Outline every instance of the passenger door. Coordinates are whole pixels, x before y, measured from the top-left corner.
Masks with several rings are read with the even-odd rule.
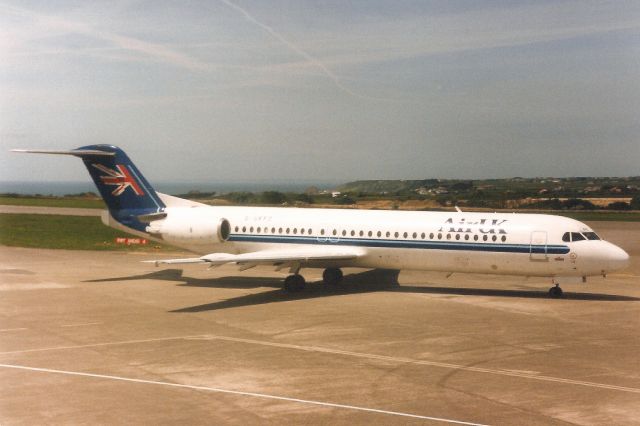
[[[530,244],[530,260],[535,261],[548,261],[547,244],[547,231],[532,231],[531,235]]]

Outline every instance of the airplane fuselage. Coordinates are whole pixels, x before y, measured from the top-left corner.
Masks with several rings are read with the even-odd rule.
[[[222,252],[239,254],[266,251],[285,245],[290,249],[314,247],[349,247],[358,251],[360,256],[352,260],[306,262],[305,267],[353,267],[421,270],[553,277],[602,275],[622,267],[628,258],[625,252],[612,244],[599,239],[591,228],[576,220],[552,215],[492,213],[400,211],[266,207],[216,207],[200,205],[189,207],[166,207],[167,219],[162,219],[159,224],[169,219],[188,225],[173,232],[154,232],[154,221],[147,227],[148,235],[199,254]],[[215,225],[226,219],[230,227],[228,235],[223,239],[215,233]],[[584,237],[577,241],[566,241],[567,233]]]

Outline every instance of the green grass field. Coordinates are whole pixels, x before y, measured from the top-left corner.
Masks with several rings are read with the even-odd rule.
[[[115,243],[115,238],[130,236],[126,233],[109,228],[101,223],[100,218],[93,217],[31,214],[0,214],[0,245],[39,248],[85,250],[112,250],[135,251],[165,251],[174,249],[150,241],[148,245],[134,245],[128,246]]]
[[[101,209],[105,208],[104,202],[100,199],[69,198],[59,197],[14,197],[0,196],[0,205],[38,206],[51,207],[82,208],[92,208]]]

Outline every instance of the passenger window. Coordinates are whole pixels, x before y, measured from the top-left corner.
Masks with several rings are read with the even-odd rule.
[[[455,238],[456,240],[460,240],[460,234],[456,234]]]
[[[235,232],[238,232],[239,231],[239,227],[237,225],[235,228]]]
[[[474,235],[474,241],[478,241],[478,237],[479,239],[478,235]]]
[[[439,232],[438,237],[439,240],[442,239],[442,234],[440,233]]]
[[[286,228],[286,234],[289,234],[290,232],[290,228]]]
[[[361,231],[359,231],[359,235],[361,238],[364,234],[364,233],[361,229]]]
[[[325,234],[325,230],[323,229],[321,229],[320,234],[323,235]]]
[[[469,240],[469,238],[470,238],[468,234],[465,235],[465,240]]]
[[[261,227],[258,227],[257,229],[257,233],[261,233]]]
[[[434,238],[434,234],[432,233],[429,234],[429,239],[433,239]]]
[[[415,239],[417,238],[417,233],[414,232],[412,235],[412,238]]]
[[[373,235],[372,231],[369,231],[368,234],[369,238],[370,237]]]
[[[378,231],[377,233],[377,237],[381,237],[382,234],[381,231]]]
[[[426,237],[425,233],[421,233],[421,239],[423,239],[423,241]]]
[[[254,227],[250,227],[250,232],[253,233],[254,229]]]
[[[586,232],[582,234],[589,240],[600,240],[600,237],[594,232]]]
[[[390,237],[390,233],[388,230],[386,233],[386,237],[389,238]]]
[[[305,229],[303,228],[301,228],[300,233],[302,236],[305,232]]]
[[[350,234],[352,236],[356,235],[355,234],[355,232],[353,229]]]
[[[334,236],[337,235],[337,231],[335,228],[332,233]]]
[[[497,236],[495,235],[492,236],[492,241],[496,242],[495,241],[497,240]]]
[[[506,241],[506,236],[503,235],[501,238],[501,241],[504,242]]]
[[[483,235],[483,241],[487,241],[488,237],[487,235]]]
[[[451,238],[451,234],[447,234],[446,236],[447,240],[450,240]]]
[[[397,232],[394,233],[395,238],[398,238],[399,237],[399,233]]]
[[[569,232],[565,232],[562,237],[562,241],[566,242],[570,242],[571,241],[571,237]]]
[[[404,232],[403,235],[404,238],[407,238],[408,236],[407,232]]]
[[[308,230],[308,234],[311,235],[312,234],[312,230],[310,227]]]
[[[577,232],[572,232],[571,234],[571,238],[573,242],[577,241],[586,240],[586,238],[581,234]]]
[[[347,234],[346,230],[343,230],[342,232],[342,236],[346,236],[346,232]]]
[[[242,232],[246,232],[246,227],[243,227],[242,230]]]

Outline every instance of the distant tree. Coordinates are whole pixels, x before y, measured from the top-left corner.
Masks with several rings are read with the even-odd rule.
[[[450,188],[455,191],[467,191],[472,190],[474,186],[472,181],[464,181],[462,182],[458,182],[452,185]]]
[[[610,210],[630,210],[631,208],[630,204],[626,203],[627,202],[617,201],[619,202],[615,202],[608,204],[606,208]]]
[[[261,197],[262,201],[263,202],[267,204],[281,204],[288,200],[287,199],[286,195],[280,192],[276,191],[267,191],[263,192]]]
[[[630,202],[630,209],[636,210],[640,210],[640,195],[637,195],[633,197]]]
[[[243,204],[248,203],[253,200],[255,199],[255,195],[253,193],[249,192],[232,192],[227,194],[223,197],[225,198],[232,202],[237,203]]]
[[[598,208],[595,205],[589,201],[581,199],[572,198],[567,200],[562,203],[564,208],[575,210],[594,210]]]
[[[300,194],[295,194],[294,199],[296,201],[304,203],[311,204],[313,203],[313,198],[307,193],[298,193]]]
[[[335,198],[334,200],[335,204],[340,205],[352,205],[356,203],[355,199],[349,196],[345,195],[344,196]]]

